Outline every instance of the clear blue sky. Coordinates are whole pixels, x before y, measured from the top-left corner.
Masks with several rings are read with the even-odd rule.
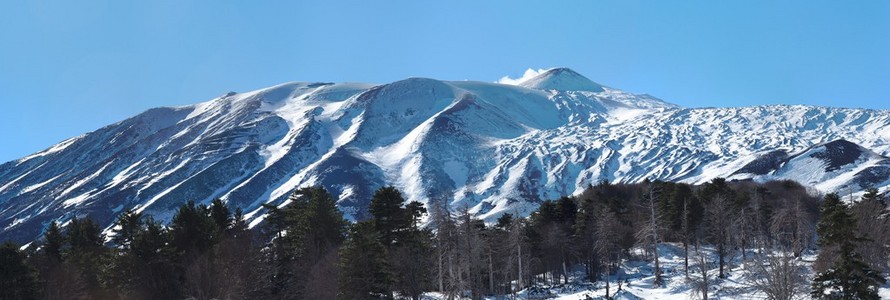
[[[890,109],[890,1],[683,1],[619,1],[352,1],[348,2],[194,1],[2,1],[0,9],[0,161],[11,160],[48,147],[64,139],[113,123],[152,107],[193,104],[230,91],[246,91],[288,81],[345,81],[384,83],[412,76],[493,81],[505,75],[518,76],[527,68],[568,66],[602,84],[638,93],[648,93],[684,106],[735,106],[782,103]]]

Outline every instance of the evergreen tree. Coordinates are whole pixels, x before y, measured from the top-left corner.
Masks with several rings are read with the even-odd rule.
[[[69,255],[82,254],[91,254],[103,251],[104,241],[104,237],[98,224],[91,218],[87,217],[88,218],[76,218],[72,219],[67,231],[67,240],[70,246]]]
[[[214,245],[218,242],[220,233],[214,219],[210,217],[210,210],[205,204],[198,205],[191,200],[181,206],[172,218],[169,229],[173,249],[184,259],[183,264],[187,265],[193,260],[210,249]]]
[[[169,255],[167,245],[170,241],[170,236],[168,231],[157,221],[149,217],[142,222],[143,224],[138,231],[135,232],[131,246],[129,249],[136,257],[145,262],[152,262],[164,259],[170,259],[162,256]]]
[[[855,299],[876,300],[881,299],[878,293],[878,287],[887,281],[877,272],[873,270],[864,263],[859,255],[854,252],[852,247],[845,245],[840,248],[839,256],[833,268],[817,274],[813,281],[811,297],[819,299]]]
[[[430,231],[419,229],[419,220],[426,211],[422,204],[418,202],[407,203],[399,191],[393,187],[383,187],[375,192],[369,206],[369,211],[373,217],[371,221],[377,233],[380,244],[384,246],[386,261],[383,272],[392,276],[386,280],[390,283],[388,290],[391,296],[393,291],[398,291],[410,296],[414,299],[418,299],[422,292],[432,290],[432,279],[428,270],[433,268],[431,237]]]
[[[176,265],[176,250],[169,246],[171,239],[169,231],[159,222],[148,216],[143,222],[142,228],[136,233],[130,250],[135,260],[138,283],[135,290],[146,299],[170,299],[178,297],[181,293],[181,286],[178,276],[170,276],[182,271]]]
[[[380,235],[381,243],[386,246],[391,246],[398,238],[403,229],[411,227],[415,214],[424,213],[422,206],[412,205],[413,211],[404,208],[405,200],[402,195],[395,187],[390,186],[378,189],[372,197],[369,207],[369,211],[372,216],[374,225],[377,231]]]
[[[217,228],[217,229],[221,234],[229,230],[231,226],[233,221],[232,214],[227,204],[220,199],[217,198],[212,201],[209,210],[210,216]]]
[[[241,299],[254,299],[263,297],[262,290],[269,288],[263,281],[266,271],[262,264],[262,251],[256,244],[254,233],[249,229],[242,210],[237,207],[232,217],[232,226],[219,246],[220,250],[218,254],[225,273],[229,275],[227,285],[231,286],[232,298]]]
[[[428,230],[413,228],[404,234],[398,244],[388,250],[388,265],[393,275],[393,289],[403,295],[408,296],[415,300],[419,300],[422,293],[432,290],[432,279],[430,275],[433,265],[432,233]]]
[[[815,298],[834,299],[879,299],[877,292],[879,286],[886,282],[883,278],[863,261],[860,255],[855,252],[856,244],[861,240],[856,231],[856,221],[847,207],[836,194],[827,194],[821,207],[822,217],[817,225],[818,243],[822,248],[816,263],[817,274],[812,284],[811,296]]]
[[[143,217],[139,214],[126,212],[119,217],[117,233],[115,237],[120,243],[111,265],[111,269],[106,276],[106,283],[117,290],[118,297],[130,299],[159,299],[180,297],[180,286],[178,274],[183,272],[175,266],[175,257],[172,248],[168,246],[170,239],[167,231],[162,225],[151,217]],[[120,238],[127,235],[129,238]]]
[[[576,238],[585,267],[585,274],[588,280],[593,281],[597,279],[599,271],[598,269],[599,265],[598,257],[595,246],[598,238],[596,231],[596,223],[600,212],[603,208],[598,206],[592,197],[582,197],[582,200],[573,231]]]
[[[140,283],[138,271],[132,252],[132,245],[135,237],[142,229],[142,217],[141,213],[137,213],[130,208],[119,215],[112,230],[112,241],[118,247],[111,250],[116,253],[112,257],[110,266],[104,275],[104,283],[111,288],[115,289],[120,297],[133,297],[134,291]]]
[[[249,241],[250,230],[242,209],[237,207],[233,216],[231,235],[236,238],[245,238]]]
[[[118,216],[113,233],[112,241],[117,245],[124,248],[129,248],[134,236],[142,225],[142,214],[136,212],[131,209],[129,209]]]
[[[102,273],[108,249],[104,247],[105,238],[98,224],[90,218],[73,218],[68,226],[66,238],[69,245],[68,253],[65,256],[66,262],[70,262],[80,275],[82,279],[86,289],[92,298],[102,298],[106,292],[101,286],[100,275]]]
[[[281,209],[270,207],[270,224],[277,236],[273,242],[272,262],[276,270],[273,279],[273,292],[277,297],[298,299],[307,297],[307,292],[318,292],[328,286],[336,286],[337,277],[333,275],[337,261],[331,257],[336,256],[338,247],[343,243],[347,224],[342,214],[336,206],[336,202],[328,192],[320,187],[311,187],[295,191],[290,198],[291,203]],[[316,270],[316,272],[307,272],[307,270]]]
[[[11,242],[7,241],[0,246],[0,299],[19,299],[24,300],[37,298],[37,283],[34,271],[31,266],[26,264],[26,257],[24,253],[19,250],[19,246]]]
[[[577,213],[577,206],[574,199],[569,197],[563,197],[558,200],[545,202],[530,216],[532,227],[532,244],[545,270],[549,272],[553,280],[563,279],[565,284],[568,280],[567,270],[570,258],[575,256],[576,250],[574,241],[570,239],[572,235]]]
[[[38,279],[41,287],[40,298],[49,300],[52,299],[88,299],[89,295],[87,289],[84,277],[80,270],[71,264],[66,262],[66,258],[70,258],[70,251],[68,245],[68,239],[57,222],[52,221],[44,234],[43,243],[39,250],[34,257],[35,266],[39,273]]]
[[[495,227],[501,229],[506,229],[510,227],[513,222],[514,219],[512,214],[508,213],[504,213],[498,218],[496,222]]]
[[[847,243],[852,243],[856,238],[854,234],[856,224],[846,205],[842,201],[838,195],[833,193],[825,196],[820,207],[820,218],[817,224],[816,229],[818,237],[817,244],[822,248],[814,266],[817,271],[821,272],[829,269],[834,265],[837,260],[840,246]]]
[[[183,297],[198,299],[230,299],[247,297],[252,274],[243,270],[251,267],[254,256],[250,255],[251,241],[242,239],[248,234],[236,231],[236,222],[240,230],[247,229],[241,214],[236,221],[227,204],[220,199],[215,199],[207,206],[190,203],[180,208],[181,214],[175,216],[171,227],[172,245],[182,247],[176,249],[180,255],[177,268],[184,274],[181,289]],[[193,234],[205,234],[206,238],[193,244],[184,244],[177,240]],[[189,231],[177,226],[184,226],[186,223],[198,226],[195,230]]]
[[[389,294],[389,289],[391,274],[386,273],[386,262],[385,249],[380,240],[379,234],[371,222],[360,222],[351,226],[348,237],[340,251],[341,261],[339,275],[339,299],[378,299]]]
[[[222,240],[223,230],[214,218],[214,209],[204,204],[197,204],[192,200],[180,206],[172,219],[168,231],[170,240],[169,247],[173,264],[179,277],[177,289],[181,292],[182,298],[212,298],[219,297],[222,293],[220,269],[214,251],[217,244]],[[227,212],[227,208],[216,207],[218,213],[221,209]],[[224,205],[221,201],[216,201],[217,206]],[[223,220],[231,216],[221,216]],[[157,266],[164,267],[164,263]]]
[[[42,252],[47,258],[50,264],[56,265],[62,262],[62,253],[65,242],[65,238],[59,226],[58,222],[54,221],[51,222],[44,235],[44,242],[42,248]]]

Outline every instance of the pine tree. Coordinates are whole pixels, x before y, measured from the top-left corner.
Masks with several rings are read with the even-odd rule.
[[[393,275],[393,289],[403,295],[408,296],[415,300],[419,300],[422,293],[432,290],[432,279],[430,275],[433,265],[432,233],[428,230],[413,228],[404,234],[399,242],[388,250],[388,265]]]
[[[59,226],[58,222],[54,221],[51,222],[44,235],[44,242],[42,247],[42,251],[52,265],[56,265],[62,262],[62,253],[65,242],[65,238]]]
[[[171,244],[183,260],[183,265],[188,265],[195,259],[207,251],[218,242],[220,234],[215,221],[210,216],[210,210],[205,204],[198,205],[193,201],[190,200],[181,206],[173,217],[169,227],[169,231],[171,238]]]
[[[255,244],[253,232],[249,229],[242,210],[237,208],[231,218],[231,225],[218,246],[216,253],[218,264],[222,270],[225,292],[220,299],[253,299],[262,297],[258,292],[269,287],[262,280],[266,269],[262,267],[261,250]]]
[[[131,209],[129,209],[118,216],[113,232],[112,241],[117,245],[124,248],[130,247],[130,245],[136,232],[140,229],[142,220],[142,214],[138,213]]]
[[[68,243],[68,239],[57,222],[52,221],[44,234],[43,243],[35,257],[36,265],[39,274],[38,278],[41,285],[40,298],[48,300],[55,299],[88,299],[89,296],[86,284],[84,280],[84,276],[79,269],[66,261],[66,258],[71,258]]]
[[[242,209],[241,208],[237,208],[234,213],[233,218],[230,237],[231,236],[237,239],[246,239],[247,241],[251,240],[250,237],[250,230]]]
[[[134,238],[141,229],[142,225],[141,214],[137,214],[132,210],[128,209],[119,216],[112,229],[112,240],[116,247],[110,251],[114,253],[111,257],[111,264],[104,277],[105,284],[111,288],[116,290],[120,296],[126,297],[132,294],[138,281],[137,276],[137,271],[131,249]]]
[[[169,237],[163,226],[151,217],[144,217],[129,211],[119,216],[114,238],[119,246],[111,262],[111,268],[105,275],[105,284],[116,289],[119,298],[138,299],[156,299],[180,297],[179,272],[174,264],[174,257],[172,249],[168,247]]]
[[[348,237],[340,251],[339,292],[340,299],[378,299],[389,294],[389,288],[391,275],[386,273],[386,260],[385,249],[380,240],[379,234],[371,222],[360,222],[351,226]]]
[[[161,259],[163,255],[167,255],[165,251],[169,252],[171,249],[166,249],[167,245],[170,241],[170,236],[168,230],[164,228],[162,224],[148,216],[142,223],[139,230],[135,232],[131,246],[129,250],[137,257],[141,260],[147,262],[152,262]]]
[[[562,279],[566,284],[568,280],[567,269],[570,257],[576,256],[575,244],[571,237],[577,213],[577,207],[574,198],[563,197],[558,200],[542,203],[538,210],[532,213],[530,217],[533,230],[535,237],[531,239],[534,247],[544,265],[544,269],[549,272],[553,280]]]
[[[19,246],[11,242],[7,241],[0,248],[0,299],[19,299],[24,300],[37,298],[37,283],[34,270],[26,263],[26,257],[24,253],[19,250]]]
[[[821,207],[822,217],[817,226],[817,232],[819,236],[818,244],[822,247],[815,266],[818,272],[813,281],[811,296],[815,298],[834,299],[879,299],[877,292],[879,286],[886,280],[864,262],[859,254],[855,252],[857,243],[861,241],[856,231],[856,221],[847,207],[836,194],[827,194]]]
[[[98,224],[90,218],[73,218],[68,226],[66,238],[67,242],[70,246],[65,257],[66,262],[70,262],[80,275],[87,290],[92,298],[101,298],[106,291],[102,288],[99,276],[103,269],[103,265],[106,259],[107,250],[104,246],[105,239]]]
[[[273,241],[273,256],[271,262],[276,270],[273,279],[273,293],[279,297],[300,299],[307,297],[307,292],[321,291],[322,286],[336,286],[336,277],[324,274],[332,274],[337,262],[331,257],[336,255],[338,247],[343,243],[347,224],[342,214],[336,206],[336,202],[328,192],[319,186],[296,190],[289,199],[291,203],[281,209],[270,207],[270,223],[276,235]],[[318,272],[306,272],[314,269]],[[323,274],[327,278],[320,278]]]
[[[373,219],[369,221],[374,225],[380,244],[384,246],[386,261],[384,272],[392,276],[386,280],[390,283],[389,292],[398,291],[410,296],[418,300],[421,293],[432,289],[432,279],[429,272],[423,271],[433,268],[431,238],[432,234],[428,231],[419,228],[419,220],[426,211],[422,204],[415,202],[407,203],[399,191],[393,187],[383,187],[375,192],[368,207]]]
[[[167,299],[178,298],[181,294],[181,286],[178,276],[170,276],[182,272],[176,265],[176,256],[175,249],[170,246],[171,238],[169,231],[159,222],[148,216],[143,222],[142,228],[135,234],[130,250],[131,255],[134,259],[133,263],[136,270],[137,283],[133,290],[145,299]]]
[[[173,262],[179,276],[179,289],[183,298],[211,298],[218,297],[222,292],[221,282],[218,278],[220,272],[216,259],[215,248],[221,240],[224,232],[215,219],[213,209],[204,204],[197,204],[193,201],[189,201],[180,206],[170,222],[168,232],[170,239],[170,248]],[[227,211],[227,207],[222,209],[217,206],[217,211],[223,210]],[[231,216],[222,216],[224,220]],[[222,204],[222,202],[216,201],[217,205]]]
[[[378,189],[372,197],[369,209],[373,219],[373,223],[377,231],[380,235],[381,243],[386,246],[390,246],[396,241],[401,229],[410,227],[414,212],[407,211],[404,207],[405,201],[402,195],[395,187],[390,186]]]
[[[232,225],[233,220],[231,212],[227,204],[220,199],[217,198],[212,201],[209,208],[210,218],[213,219],[215,225],[220,233],[223,233],[229,230]]]
[[[47,299],[60,299],[60,297],[55,297],[59,292],[64,291],[68,293],[80,289],[77,287],[72,287],[67,283],[79,283],[68,280],[69,274],[63,264],[63,253],[66,244],[65,237],[57,221],[52,221],[47,228],[42,239],[42,244],[35,256],[35,266],[38,272],[38,279],[42,288],[41,293],[42,298]]]

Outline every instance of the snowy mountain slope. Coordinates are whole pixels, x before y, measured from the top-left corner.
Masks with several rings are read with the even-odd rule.
[[[521,82],[519,85],[531,89],[545,90],[576,91],[603,92],[603,86],[596,83],[568,68],[554,68]]]
[[[574,193],[598,181],[634,182],[649,178],[699,183],[718,177],[762,180],[778,178],[797,179],[826,191],[838,188],[858,190],[868,186],[890,186],[890,163],[883,156],[890,154],[890,111],[797,106],[766,106],[735,108],[682,108],[647,95],[637,95],[597,84],[571,70],[559,67],[514,85],[480,82],[412,78],[382,85],[347,83],[289,83],[246,93],[231,93],[193,106],[153,109],[134,117],[66,141],[33,155],[0,166],[0,239],[33,240],[51,220],[64,220],[87,213],[108,226],[119,212],[130,207],[167,221],[174,208],[190,198],[203,203],[219,197],[245,210],[255,226],[264,218],[263,203],[282,205],[289,192],[298,187],[319,184],[329,189],[350,219],[367,218],[367,202],[376,187],[395,184],[411,201],[446,201],[454,208],[467,207],[479,216],[491,218],[503,212],[528,213],[543,200]],[[833,153],[835,144],[843,156],[820,160],[820,153]],[[814,172],[821,161],[828,161],[824,172]]]
[[[756,159],[729,177],[731,179],[754,179],[762,181],[773,179],[790,179],[808,185],[813,186],[822,191],[843,191],[854,190],[858,191],[864,188],[886,186],[890,169],[890,158],[880,155],[846,140],[838,140],[817,145],[790,156],[782,150],[774,151]]]

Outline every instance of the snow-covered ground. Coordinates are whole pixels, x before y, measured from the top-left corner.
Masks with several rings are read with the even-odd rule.
[[[700,278],[698,264],[693,256],[698,254],[694,248],[690,246],[690,279],[685,276],[683,262],[683,249],[681,245],[669,244],[661,244],[659,249],[665,284],[661,286],[654,286],[654,269],[651,260],[645,261],[640,256],[622,262],[620,270],[610,277],[610,295],[615,299],[625,300],[648,299],[700,299],[692,289],[692,281]],[[737,253],[728,264],[729,276],[725,279],[716,278],[719,268],[715,251],[710,247],[702,247],[700,253],[705,256],[708,263],[708,273],[712,282],[709,292],[709,299],[768,299],[750,284],[749,277],[754,275],[742,260],[741,254]],[[601,281],[593,283],[586,282],[582,266],[577,266],[571,270],[570,284],[539,284],[516,293],[517,299],[553,299],[570,300],[605,299],[605,283]],[[815,258],[815,254],[809,253],[797,261],[805,268],[806,272],[802,274],[807,281],[800,299],[809,299],[809,281],[813,275],[810,267]],[[890,283],[880,289],[881,299],[890,299]],[[436,300],[445,299],[442,295],[435,293],[427,293],[425,299]],[[485,298],[490,300],[513,299],[511,294]],[[752,256],[757,255],[754,250],[747,253]],[[621,290],[618,292],[618,282],[622,282]],[[749,264],[754,262],[749,258]]]

